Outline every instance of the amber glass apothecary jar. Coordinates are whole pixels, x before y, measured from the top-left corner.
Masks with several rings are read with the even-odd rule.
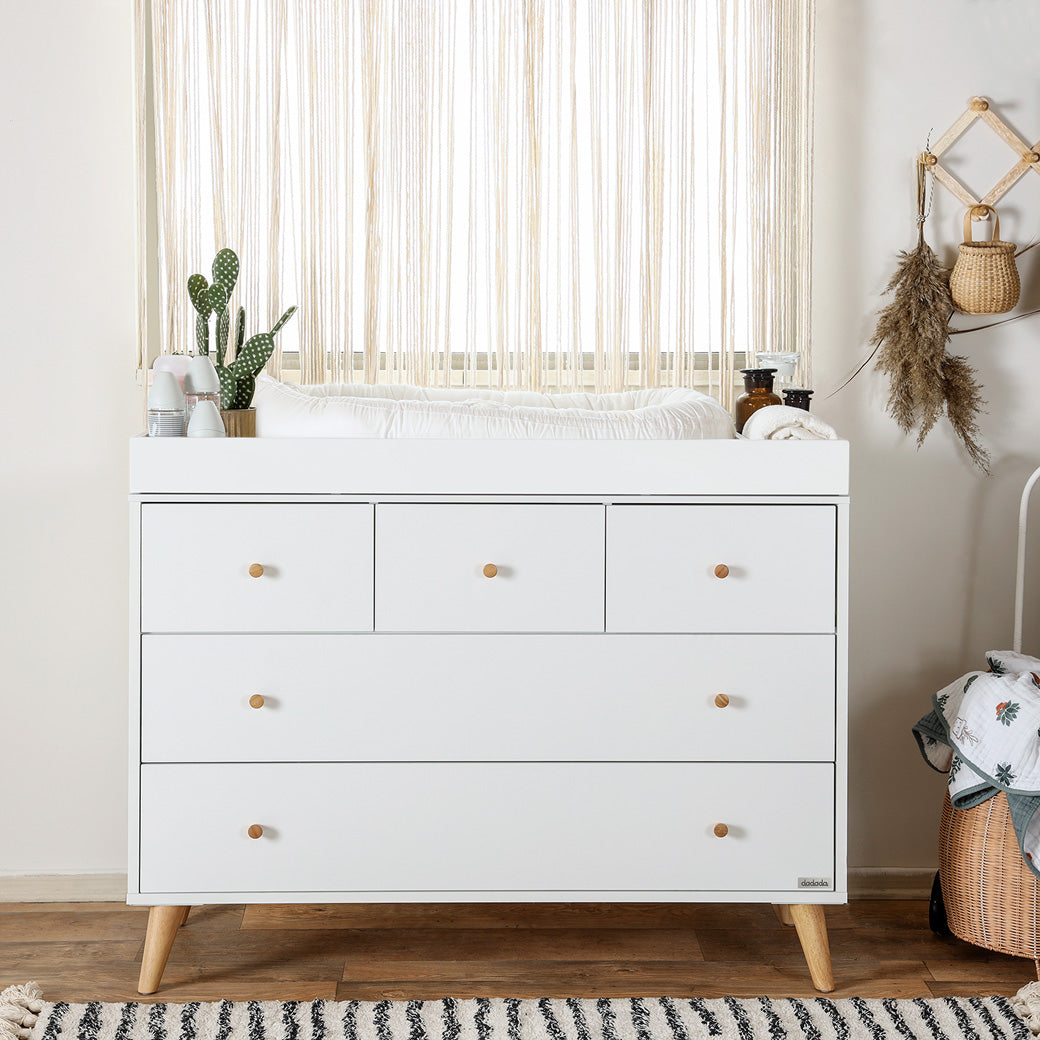
[[[784,402],[785,405],[801,409],[806,411],[810,411],[810,400],[813,395],[814,391],[802,388],[789,388],[782,391]]]
[[[736,399],[734,412],[736,432],[741,433],[747,420],[753,413],[761,408],[782,403],[780,396],[774,392],[773,386],[776,369],[767,368],[741,369],[744,380],[745,392]]]

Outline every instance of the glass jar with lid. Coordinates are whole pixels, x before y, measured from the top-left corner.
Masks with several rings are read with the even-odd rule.
[[[782,403],[780,396],[773,391],[775,369],[767,368],[741,369],[744,380],[745,392],[736,399],[734,413],[736,430],[740,434],[747,420],[753,413],[761,408]]]

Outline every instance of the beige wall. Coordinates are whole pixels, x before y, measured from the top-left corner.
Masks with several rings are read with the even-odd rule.
[[[135,332],[131,31],[129,3],[62,4],[13,8],[0,42],[5,230],[0,258],[7,386],[0,408],[4,624],[0,633],[0,835],[0,874],[124,870],[127,514],[125,500],[126,440],[140,426],[139,395],[132,372]],[[1031,406],[1025,387],[1036,378],[1040,317],[957,341],[979,369],[990,404],[984,430],[994,457],[994,475],[987,480],[970,470],[944,427],[918,453],[884,414],[885,387],[871,371],[816,409],[853,441],[852,711],[851,864],[856,867],[928,867],[935,862],[934,835],[942,782],[919,759],[908,731],[933,690],[1010,640],[1015,516],[1020,485],[1040,459],[1040,409]],[[969,94],[987,93],[1025,137],[1040,138],[1040,72],[1034,71],[1040,7],[1030,0],[819,0],[817,160],[816,385],[821,397],[859,363],[896,251],[914,243],[913,159],[930,127],[938,134],[962,111]],[[1040,177],[1031,174],[1002,209],[1004,237],[1025,241],[1040,230]],[[974,133],[965,143],[964,175],[993,182],[1011,157],[996,142]],[[939,195],[927,230],[931,243],[949,253],[959,237],[957,207]],[[1024,303],[1040,306],[1039,248],[1023,260]],[[1040,646],[1040,609],[1030,615],[1031,646]]]
[[[930,693],[982,662],[983,651],[1011,645],[1018,498],[1025,478],[1040,461],[1040,411],[1028,393],[1040,346],[1040,314],[1000,329],[956,337],[952,346],[975,364],[989,403],[983,426],[993,458],[992,477],[984,478],[966,463],[945,420],[918,452],[883,412],[888,392],[881,377],[865,370],[846,390],[815,408],[852,441],[851,712],[850,863],[855,866],[919,866],[933,864],[942,779],[922,762],[908,727],[929,708]],[[1040,138],[1040,75],[1035,60],[1040,31],[1040,6],[1031,0],[819,0],[816,147],[815,380],[819,397],[840,384],[866,354],[874,316],[899,251],[915,245],[914,158],[932,127],[934,140],[960,115],[972,94],[988,95],[1005,119],[1030,143]],[[1014,163],[1013,153],[990,133],[977,128],[964,138],[954,159],[967,184],[984,193]],[[1030,173],[1001,206],[1002,237],[1023,243],[1040,234],[1040,177]],[[961,234],[959,204],[940,187],[925,231],[930,244],[952,263]],[[1040,247],[1022,257],[1023,309],[1040,306]],[[1027,613],[1026,648],[1040,653],[1040,609]],[[1034,604],[1040,599],[1040,553],[1031,582]]]
[[[0,872],[125,870],[127,572],[126,440],[140,424],[134,370],[136,304],[131,5],[123,0],[8,5],[0,41],[0,153],[0,195],[3,199],[0,271],[4,384],[0,407],[0,543],[2,550],[0,657]]]

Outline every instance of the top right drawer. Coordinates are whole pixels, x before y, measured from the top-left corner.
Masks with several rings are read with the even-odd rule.
[[[836,630],[836,507],[832,505],[677,505],[614,505],[607,508],[606,625],[607,632],[738,633],[742,632],[821,633]]]

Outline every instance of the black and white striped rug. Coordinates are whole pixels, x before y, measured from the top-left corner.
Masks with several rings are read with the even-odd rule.
[[[174,1004],[104,1003],[41,1003],[36,1021],[17,1031],[28,1040],[696,1040],[703,1037],[739,1040],[884,1040],[967,1040],[1032,1039],[1034,1034],[1020,1015],[1029,1013],[1016,998],[874,999],[694,999],[661,997],[626,999],[490,999],[358,1002],[231,1002]]]

